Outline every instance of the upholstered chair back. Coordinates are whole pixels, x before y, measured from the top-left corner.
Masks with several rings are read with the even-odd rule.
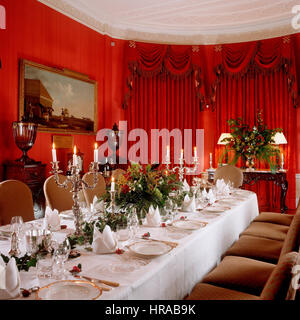
[[[299,254],[298,252],[291,252],[284,255],[280,260],[272,272],[264,287],[260,296],[261,299],[266,300],[284,300],[288,298],[291,299],[291,295],[289,292],[290,288],[293,278],[293,271],[298,262],[298,258]]]
[[[239,188],[243,183],[243,174],[242,170],[232,165],[224,165],[224,166],[217,168],[214,174],[214,182],[215,182],[219,179],[223,179],[226,183],[231,182],[232,182],[235,188]]]
[[[50,207],[52,210],[56,209],[60,212],[68,210],[71,210],[73,205],[73,201],[71,189],[71,184],[68,184],[68,186],[66,189],[58,186],[55,181],[54,176],[49,176],[46,180],[44,184],[44,193],[46,200],[46,205]],[[59,180],[62,184],[66,179],[66,177],[62,175],[59,175]]]
[[[91,189],[85,188],[84,184],[83,187],[83,192],[85,200],[89,208],[93,201],[95,195],[98,198],[106,192],[106,185],[104,177],[99,173],[98,175],[97,173],[97,183],[95,188]],[[90,185],[93,185],[94,180],[93,182],[94,177],[93,174],[88,172],[83,177],[83,181]]]
[[[12,216],[22,216],[24,222],[34,220],[34,213],[33,204],[32,193],[28,186],[24,183],[20,181],[16,180],[7,180],[0,183],[0,225],[10,224]]]
[[[113,176],[116,182],[122,174],[123,176],[126,172],[125,170],[118,168],[114,170],[113,169],[112,176],[112,178]]]

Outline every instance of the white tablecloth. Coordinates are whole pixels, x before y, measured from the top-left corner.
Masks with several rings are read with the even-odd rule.
[[[250,223],[258,214],[258,206],[256,193],[244,190],[239,190],[239,195],[232,195],[230,205],[226,204],[230,208],[215,216],[199,212],[195,213],[179,213],[179,217],[183,215],[190,219],[195,219],[207,222],[206,227],[193,231],[185,232],[170,232],[167,228],[159,227],[141,227],[138,233],[139,237],[146,232],[150,232],[152,238],[175,242],[179,245],[168,253],[153,259],[142,259],[132,256],[127,250],[123,255],[113,254],[98,255],[82,250],[80,257],[68,261],[66,270],[79,263],[82,263],[82,273],[99,278],[119,282],[120,286],[102,294],[101,299],[151,299],[155,300],[164,299],[183,299],[204,276],[218,264],[223,254],[238,238],[241,232],[245,230]],[[31,268],[29,272],[21,271],[21,287],[28,288],[34,285],[42,286],[56,280],[53,279],[41,280],[36,278],[36,268]],[[0,241],[0,251],[6,255],[9,250],[9,242]],[[71,227],[73,222],[66,220],[61,221]]]

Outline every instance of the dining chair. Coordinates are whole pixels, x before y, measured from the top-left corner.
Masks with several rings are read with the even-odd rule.
[[[83,185],[83,194],[88,207],[93,203],[94,195],[98,198],[106,192],[106,185],[104,177],[99,173],[97,175],[97,183],[95,188],[91,189],[87,188]],[[83,181],[89,184],[89,185],[93,185],[93,173],[87,172],[89,173],[84,174],[83,179]]]
[[[214,175],[214,181],[215,183],[218,179],[222,179],[226,182],[224,183],[232,182],[234,187],[237,188],[241,187],[243,183],[243,174],[242,170],[235,166],[231,165],[223,165],[225,166],[218,167],[215,172]]]
[[[122,169],[118,168],[114,170],[113,170],[112,174],[112,178],[113,176],[116,182],[117,181],[121,175],[127,174],[126,173],[126,171]]]
[[[68,210],[71,210],[73,205],[73,201],[71,189],[71,185],[69,183],[67,188],[66,189],[58,186],[55,181],[53,174],[52,176],[48,177],[44,183],[44,193],[46,201],[46,206],[49,206],[52,210],[56,209],[60,212]],[[66,176],[60,175],[59,173],[59,181],[62,183],[67,179]]]
[[[34,220],[34,211],[33,204],[32,193],[29,187],[24,183],[20,181],[16,180],[7,180],[0,183],[0,224],[9,224],[13,216],[22,216],[24,222]]]

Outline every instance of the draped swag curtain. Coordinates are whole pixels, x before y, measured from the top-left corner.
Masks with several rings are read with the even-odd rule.
[[[223,132],[229,132],[227,119],[241,117],[251,126],[256,125],[257,112],[261,110],[264,121],[269,128],[281,128],[289,144],[280,146],[281,151],[284,155],[285,163],[285,168],[288,168],[287,176],[289,185],[287,197],[287,206],[291,209],[295,208],[296,186],[295,176],[296,172],[296,137],[295,133],[296,125],[296,115],[294,106],[297,102],[295,86],[295,78],[291,71],[294,66],[291,48],[289,39],[282,38],[256,43],[232,45],[224,45],[220,54],[222,63],[216,67],[217,81],[215,106],[216,110],[216,131],[218,137]],[[257,192],[260,206],[280,207],[280,188],[276,187],[273,182],[261,182],[247,188]],[[266,168],[266,164],[257,162],[256,168]],[[218,157],[221,151],[219,146],[219,152]]]
[[[190,46],[174,46],[143,44],[137,43],[135,52],[136,56],[134,60],[129,63],[129,68],[131,72],[130,76],[128,80],[130,91],[125,102],[128,106],[126,109],[126,118],[128,122],[128,131],[137,128],[142,128],[148,133],[149,141],[149,149],[151,151],[151,129],[167,129],[171,131],[176,128],[181,129],[183,140],[184,138],[184,129],[193,129],[193,146],[195,143],[195,128],[203,128],[201,113],[204,103],[204,98],[201,75],[201,69],[195,63]],[[159,156],[159,162],[162,163],[165,150],[162,150],[160,145]],[[173,153],[173,143],[171,139],[170,152],[171,162],[174,162]],[[192,156],[192,149],[184,151]],[[149,151],[148,158],[149,162],[151,160]],[[184,143],[182,139],[182,148],[184,147]],[[130,147],[130,141],[127,146]]]
[[[288,170],[288,177],[289,187],[287,197],[287,205],[291,208],[295,208],[295,108],[298,102],[293,36],[267,40],[236,44],[230,44],[214,46],[175,46],[129,42],[126,55],[128,69],[127,82],[128,91],[125,96],[124,105],[128,122],[128,129],[143,128],[149,133],[152,128],[159,129],[166,128],[170,130],[177,128],[183,130],[187,128],[195,129],[204,128],[205,136],[213,137],[215,147],[215,158],[217,162],[222,150],[217,144],[217,140],[222,132],[229,132],[227,120],[231,118],[242,117],[250,126],[255,124],[258,110],[261,110],[265,122],[269,128],[281,127],[289,143],[281,147],[285,160],[285,166]],[[251,187],[259,196],[259,204],[279,207],[280,189],[268,182],[261,182]],[[203,120],[206,103],[210,106],[210,110],[214,110],[215,115],[213,127],[208,122]],[[263,168],[265,164],[256,164],[257,167]],[[171,158],[173,153],[171,148]]]

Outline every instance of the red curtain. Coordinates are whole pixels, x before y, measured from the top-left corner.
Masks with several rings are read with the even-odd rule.
[[[294,106],[295,102],[292,92],[295,81],[290,71],[292,67],[290,64],[292,55],[290,43],[280,38],[251,44],[223,46],[224,51],[219,53],[222,58],[222,63],[218,67],[218,84],[215,96],[217,138],[223,132],[230,132],[227,119],[241,117],[251,126],[255,125],[258,111],[261,110],[266,125],[270,128],[282,128],[288,144],[279,147],[284,154],[285,166],[288,170],[287,174],[289,186],[287,197],[287,207],[295,209],[295,191],[296,157],[295,141],[296,115]],[[260,205],[279,209],[280,189],[271,182],[260,182],[250,188],[257,193]],[[256,163],[256,168],[267,168],[264,163]],[[219,146],[218,151],[218,157],[224,151]]]
[[[209,146],[205,151],[206,155],[211,151],[215,156],[215,166],[220,149],[216,144],[221,133],[230,131],[226,120],[240,116],[251,125],[255,123],[258,110],[262,110],[265,122],[269,128],[281,127],[289,143],[281,147],[284,153],[285,165],[288,170],[288,177],[289,187],[287,197],[287,205],[291,208],[295,207],[295,108],[298,105],[293,36],[267,40],[245,43],[210,46],[176,46],[130,42],[126,52],[127,78],[127,90],[124,101],[124,106],[129,129],[142,128],[149,133],[152,128],[160,129],[165,128],[171,130],[178,127],[182,131],[187,128],[196,129],[202,127],[205,131],[205,145]],[[259,204],[279,208],[279,189],[271,183],[262,182],[253,187],[259,196]],[[257,167],[263,168],[265,164],[257,164]],[[210,108],[206,109],[208,104]]]
[[[182,149],[184,145],[184,129],[193,129],[192,144],[195,145],[195,128],[203,128],[201,113],[201,109],[204,103],[204,97],[201,76],[201,69],[194,63],[191,48],[190,46],[171,46],[147,44],[141,44],[137,43],[134,51],[135,59],[128,64],[131,72],[128,82],[131,92],[127,95],[126,108],[126,118],[128,122],[128,131],[137,128],[142,128],[148,133],[149,141],[149,150],[151,150],[151,129],[168,129],[170,132],[176,128],[180,129],[182,134]],[[170,150],[171,162],[174,163],[173,152],[175,142],[171,138]],[[159,161],[161,164],[164,160],[165,151],[160,146],[159,153]],[[192,155],[193,149],[184,151]],[[128,144],[129,149],[134,142]],[[148,155],[150,162],[150,151]]]

